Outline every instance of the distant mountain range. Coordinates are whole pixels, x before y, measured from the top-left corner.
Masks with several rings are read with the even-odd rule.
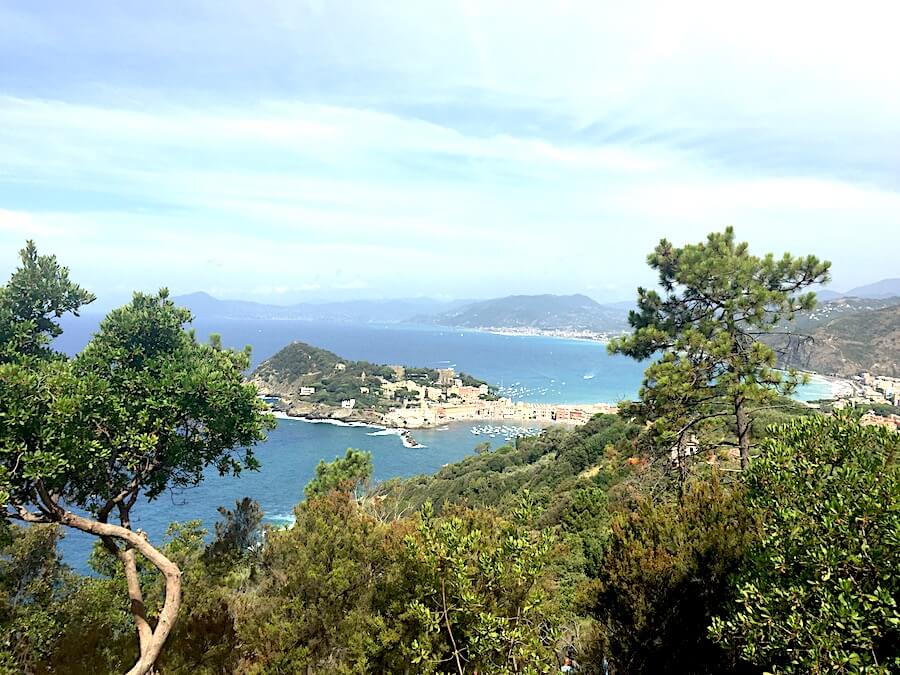
[[[199,318],[296,320],[375,323],[412,323],[478,329],[506,329],[524,331],[574,331],[612,333],[628,330],[627,315],[634,302],[602,304],[584,295],[516,295],[481,301],[442,301],[426,298],[387,300],[365,300],[324,303],[302,303],[285,306],[234,300],[219,300],[203,292],[175,297],[177,303],[188,308]],[[886,279],[839,294],[825,289],[817,294],[821,303],[813,312],[797,317],[790,329],[794,334],[812,336],[813,340],[792,346],[783,363],[823,373],[849,375],[866,370],[888,375],[900,375],[900,279]]]
[[[842,296],[828,301],[820,301],[816,308],[807,314],[797,316],[793,324],[793,330],[801,332],[808,332],[817,330],[835,318],[856,315],[863,321],[867,313],[893,306],[900,305],[900,296],[880,298],[874,298],[846,297]]]
[[[843,293],[838,292],[828,289],[823,289],[817,292],[818,299],[822,302],[827,302],[839,298],[848,298],[881,299],[895,297],[900,297],[900,278],[892,278],[857,287]]]
[[[362,300],[322,303],[301,303],[290,305],[277,305],[238,300],[218,299],[203,291],[174,297],[176,304],[187,308],[200,318],[272,320],[295,320],[376,323],[397,323],[418,315],[430,315],[451,310],[470,302],[465,300],[441,301],[428,298],[418,298],[383,300]]]
[[[297,320],[376,323],[390,323],[405,322],[475,328],[509,328],[566,329],[596,331],[618,331],[627,328],[627,310],[634,304],[629,302],[601,305],[585,295],[554,295],[512,296],[482,301],[461,300],[443,301],[426,298],[383,300],[363,300],[323,303],[300,303],[292,305],[275,305],[239,300],[218,299],[203,291],[173,298],[176,303],[189,309],[200,318],[271,320]]]
[[[416,320],[441,325],[481,329],[490,328],[611,332],[627,329],[627,304],[603,305],[584,295],[570,295],[516,295],[473,303],[429,317],[419,316]]]

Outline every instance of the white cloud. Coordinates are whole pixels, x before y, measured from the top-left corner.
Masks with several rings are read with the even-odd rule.
[[[895,3],[761,2],[746,6],[710,1],[674,3],[521,2],[317,3],[233,1],[193,4],[175,14],[153,3],[118,13],[60,5],[51,10],[0,8],[0,59],[15,65],[0,76],[0,240],[10,247],[32,233],[98,283],[168,284],[278,295],[326,294],[352,282],[362,291],[487,295],[543,286],[547,290],[628,285],[643,273],[643,256],[657,237],[692,238],[731,222],[761,250],[811,241],[862,282],[892,273],[897,263],[853,233],[862,228],[889,238],[899,225],[900,44],[892,35],[900,14]],[[51,46],[57,56],[52,67],[34,57]]]
[[[17,236],[28,238],[39,236],[43,237],[60,236],[65,231],[58,227],[39,221],[30,213],[0,209],[0,231]]]

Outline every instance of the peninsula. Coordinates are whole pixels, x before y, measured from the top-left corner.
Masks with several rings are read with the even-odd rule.
[[[289,416],[307,419],[362,423],[404,429],[433,427],[455,421],[498,420],[529,422],[541,424],[558,423],[581,424],[597,413],[615,411],[615,407],[603,403],[572,405],[544,404],[516,402],[500,397],[488,383],[450,368],[436,369],[395,365],[382,365],[344,359],[329,351],[300,342],[293,342],[259,365],[249,377],[262,396],[272,399],[274,409]]]

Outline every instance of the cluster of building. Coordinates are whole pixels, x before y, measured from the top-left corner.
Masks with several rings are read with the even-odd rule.
[[[869,373],[863,373],[861,377],[865,388],[863,394],[870,398],[870,402],[881,402],[896,405],[900,404],[900,378],[881,376],[876,376]],[[882,399],[880,401],[874,400],[878,398]]]
[[[834,403],[834,408],[838,409],[850,406],[862,406],[874,404],[900,406],[900,378],[874,375],[867,372],[852,378],[853,390],[852,395],[842,398]],[[894,414],[879,414],[871,410],[863,416],[861,423],[867,425],[875,425],[900,430],[900,415]]]
[[[891,429],[900,431],[900,415],[895,414],[881,415],[870,410],[863,415],[860,421],[861,425],[882,426]]]
[[[414,373],[407,374],[402,366],[392,366],[396,381],[389,381],[382,378],[361,376],[360,393],[365,394],[377,388],[385,399],[397,399],[398,405],[384,415],[383,423],[392,427],[410,429],[439,426],[450,422],[487,420],[525,422],[540,426],[556,423],[579,425],[586,422],[597,413],[615,413],[617,407],[605,404],[556,404],[513,402],[510,398],[494,398],[487,384],[473,386],[464,384],[451,367],[438,370],[437,381],[416,382]],[[297,393],[302,398],[317,393],[314,386],[301,386]],[[341,400],[341,408],[352,412],[357,403],[356,398]],[[342,364],[337,364],[336,370],[341,369]]]
[[[422,385],[406,377],[398,371],[398,382],[382,382],[381,389],[387,395],[393,397],[396,392],[404,389],[415,395],[399,406],[392,409],[385,415],[385,425],[402,428],[419,428],[436,426],[455,421],[495,420],[502,421],[529,422],[539,424],[561,423],[578,424],[585,423],[597,412],[615,412],[615,407],[603,404],[579,405],[561,405],[514,402],[507,398],[489,400],[490,388],[485,384],[474,386],[465,385],[452,368],[438,369],[438,379],[436,385]]]
[[[874,375],[866,372],[854,377],[850,381],[853,387],[853,393],[836,402],[835,407],[839,408],[852,405],[881,404],[900,406],[900,378]]]
[[[398,391],[405,390],[413,395],[409,398],[419,399],[420,403],[450,401],[455,399],[463,403],[474,403],[490,393],[488,385],[472,386],[465,386],[461,379],[455,376],[454,370],[450,368],[438,370],[438,379],[436,386],[419,383],[411,379],[404,379],[405,373],[401,366],[395,366],[395,372],[398,376],[398,381],[392,382],[382,381],[379,386],[386,397],[393,398]]]
[[[436,426],[456,421],[496,420],[501,421],[530,422],[538,425],[556,423],[582,425],[597,413],[615,413],[617,407],[605,404],[585,404],[581,405],[514,402],[505,398],[493,401],[486,401],[451,403],[433,403],[422,400],[419,405],[402,407],[393,409],[385,415],[385,424],[402,428],[418,428]]]

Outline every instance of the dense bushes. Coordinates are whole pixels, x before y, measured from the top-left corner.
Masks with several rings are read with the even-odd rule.
[[[164,551],[184,570],[184,610],[158,665],[162,673],[352,673],[369,672],[412,673],[457,672],[457,663],[480,672],[549,672],[554,665],[557,611],[548,565],[553,555],[553,541],[491,511],[458,509],[436,517],[429,510],[401,520],[386,520],[363,507],[349,492],[334,491],[299,504],[293,528],[267,531],[263,545],[237,551],[234,527],[217,527],[219,536],[207,546],[198,522],[173,526]],[[99,547],[94,557],[98,571],[113,575],[90,578],[76,577],[60,565],[55,553],[55,528],[13,529],[2,554],[0,619],[5,640],[0,647],[0,673],[88,673],[121,671],[134,656],[128,610],[120,601],[121,574]],[[149,599],[160,597],[161,585],[151,574],[142,578]],[[148,609],[151,619],[158,608],[151,600]],[[239,502],[237,512],[255,510]]]
[[[209,544],[198,522],[173,525],[163,552],[185,572],[182,613],[159,664],[160,673],[465,673],[554,672],[564,651],[575,651],[583,673],[599,673],[605,659],[613,673],[897,672],[900,568],[898,434],[860,427],[854,419],[813,417],[770,430],[762,458],[744,475],[701,464],[682,488],[664,479],[663,465],[642,454],[640,428],[607,415],[573,432],[558,431],[469,458],[430,477],[384,486],[374,494],[354,492],[368,465],[358,452],[320,468],[318,487],[296,509],[292,528],[259,530],[259,506],[247,499],[226,510]],[[129,609],[123,601],[124,577],[101,546],[92,558],[98,577],[78,577],[59,563],[54,528],[0,530],[0,673],[91,673],[124,671],[136,656]],[[153,571],[139,567],[152,622],[163,587]],[[441,495],[433,509],[426,497]]]
[[[792,422],[766,443],[764,455],[748,473],[749,509],[761,515],[763,536],[750,552],[736,581],[736,602],[724,618],[714,622],[713,635],[749,660],[778,672],[801,673],[841,672],[900,673],[900,438],[900,434],[880,427],[862,427],[847,415],[801,419]]]
[[[680,497],[674,496],[658,504],[645,498],[636,509],[618,513],[614,517],[608,543],[594,583],[591,610],[600,623],[602,643],[618,673],[730,673],[735,665],[724,651],[707,637],[706,627],[728,597],[729,577],[737,567],[757,530],[752,515],[745,507],[740,489],[729,489],[714,475],[711,480],[690,482]]]

